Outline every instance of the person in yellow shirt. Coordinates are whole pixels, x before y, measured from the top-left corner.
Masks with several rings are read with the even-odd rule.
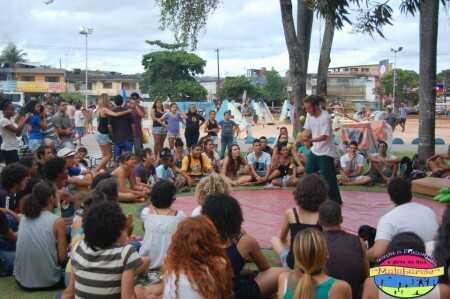
[[[190,155],[183,158],[181,172],[187,183],[187,186],[191,187],[195,186],[199,182],[201,178],[207,174],[213,173],[214,171],[206,155],[202,153],[203,148],[201,144],[197,144],[192,146]]]

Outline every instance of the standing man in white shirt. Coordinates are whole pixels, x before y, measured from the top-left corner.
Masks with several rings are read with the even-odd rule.
[[[327,182],[329,187],[329,199],[335,201],[339,204],[342,204],[342,201],[337,181],[334,159],[336,156],[336,150],[333,139],[332,125],[331,118],[327,111],[321,109],[320,107],[321,103],[325,103],[325,99],[323,97],[315,95],[309,95],[304,100],[304,104],[307,114],[306,120],[304,125],[303,142],[312,142],[311,152],[306,164],[305,173],[314,173],[320,171],[320,173]]]
[[[252,133],[253,115],[253,108],[249,99],[247,99],[242,107],[242,115],[243,115],[245,119],[247,124],[246,129],[247,133],[247,137],[246,138],[252,137]]]

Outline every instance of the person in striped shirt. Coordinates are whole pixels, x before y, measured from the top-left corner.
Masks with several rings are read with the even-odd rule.
[[[72,268],[70,283],[63,295],[62,298],[74,298],[75,296],[81,298],[135,298],[133,279],[134,275],[134,269],[138,267],[142,264],[142,260],[132,245],[126,243],[127,238],[126,225],[126,219],[119,205],[115,202],[105,201],[91,207],[83,219],[83,223],[85,238],[74,247],[72,254]]]

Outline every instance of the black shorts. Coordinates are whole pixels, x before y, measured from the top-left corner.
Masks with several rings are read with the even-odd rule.
[[[198,143],[200,133],[198,132],[189,132],[185,133],[186,142],[186,146],[189,148]]]
[[[401,124],[405,124],[406,122],[406,118],[401,118],[399,123]]]

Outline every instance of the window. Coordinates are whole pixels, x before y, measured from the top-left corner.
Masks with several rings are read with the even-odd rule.
[[[21,81],[24,81],[31,82],[35,81],[35,76],[21,76]]]
[[[369,72],[369,68],[361,68],[361,72]]]
[[[358,72],[358,68],[350,68],[350,71],[353,72]]]
[[[45,76],[45,82],[53,82],[57,83],[60,82],[60,78],[57,76]]]
[[[92,82],[88,82],[88,88],[86,89],[91,90],[92,90]]]
[[[112,83],[110,82],[103,82],[103,88],[106,89],[112,89]]]

